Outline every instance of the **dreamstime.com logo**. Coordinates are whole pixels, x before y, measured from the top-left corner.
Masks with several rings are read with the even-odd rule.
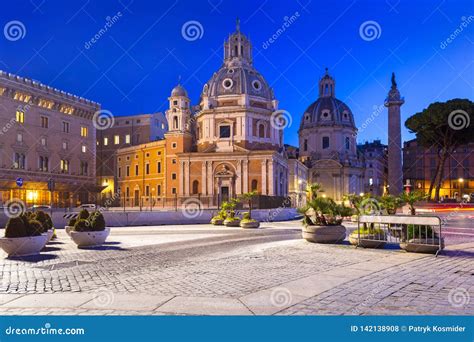
[[[199,21],[192,20],[184,23],[181,30],[182,35],[185,40],[190,41],[195,41],[202,38],[204,34],[204,29],[202,25]]]
[[[191,219],[196,218],[201,216],[203,212],[203,205],[201,201],[199,199],[195,198],[187,198],[182,204],[181,209],[184,217]]]
[[[460,110],[455,110],[450,113],[448,117],[448,125],[454,130],[461,130],[466,128],[469,127],[470,123],[470,117],[469,115],[466,111],[458,109]]]
[[[19,216],[26,211],[26,205],[22,200],[14,198],[6,202],[4,206],[4,212],[7,217],[11,218],[15,218]]]
[[[470,295],[467,289],[458,287],[451,290],[450,291],[448,295],[448,301],[453,307],[457,308],[461,308],[469,304],[470,300]]]
[[[34,328],[18,328],[10,326],[5,329],[5,333],[7,336],[14,335],[12,336],[19,335],[85,335],[85,328],[53,328],[50,323],[45,323],[44,327]]]
[[[293,120],[291,115],[288,111],[284,110],[277,110],[272,113],[271,118],[271,126],[276,129],[278,130],[282,130],[291,126]]]
[[[93,117],[93,123],[94,127],[98,130],[103,130],[111,128],[114,124],[114,117],[112,113],[108,110],[98,110],[100,111],[96,111]]]
[[[4,35],[7,40],[12,41],[17,41],[24,38],[26,35],[26,28],[24,24],[20,21],[16,20],[14,20],[5,24],[4,29]]]
[[[104,287],[101,287],[93,292],[93,302],[95,306],[99,307],[104,308],[109,306],[114,302],[115,298],[114,294],[111,290]]]
[[[272,290],[270,297],[270,301],[273,306],[281,308],[289,306],[292,302],[292,295],[289,289],[283,287],[279,287]]]
[[[366,41],[372,41],[380,38],[382,33],[382,31],[381,27],[378,22],[371,20],[367,21],[366,21],[360,25],[359,29],[359,33],[361,38]]]

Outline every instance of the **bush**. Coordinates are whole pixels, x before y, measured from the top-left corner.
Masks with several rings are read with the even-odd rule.
[[[43,225],[37,220],[30,220],[25,228],[28,236],[36,236],[41,235],[41,234],[43,231]]]
[[[417,226],[410,224],[407,228],[407,240],[415,239],[436,238],[437,238],[437,234],[434,232],[430,226],[421,226],[417,225]]]
[[[48,222],[47,216],[48,216],[45,212],[41,211],[38,211],[34,214],[33,219],[38,221],[42,224],[43,230],[43,232],[47,232],[50,228]]]
[[[102,213],[98,211],[97,211],[90,215],[89,219],[90,225],[93,231],[103,231],[105,228],[105,221],[104,217]]]
[[[79,213],[78,218],[77,216],[77,220],[81,220],[82,219],[86,220],[88,219],[90,215],[87,209],[82,209]]]
[[[243,212],[242,220],[250,220],[251,218],[250,214],[249,212],[245,212],[244,214]]]
[[[74,226],[76,223],[77,219],[73,218],[72,219],[71,218],[67,224],[69,226],[74,227]]]
[[[91,231],[90,230],[90,224],[88,220],[82,219],[78,219],[74,226],[74,231],[81,232]]]
[[[5,230],[5,237],[10,238],[17,238],[24,237],[28,236],[25,224],[22,218],[20,217],[13,217],[8,220]]]
[[[48,231],[50,229],[53,229],[53,223],[50,215],[46,213],[46,223],[48,227]]]

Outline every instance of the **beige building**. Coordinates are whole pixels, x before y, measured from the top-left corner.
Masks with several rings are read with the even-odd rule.
[[[376,196],[383,196],[387,191],[387,176],[388,172],[387,161],[387,145],[382,144],[380,140],[376,140],[372,142],[367,142],[358,146],[358,148],[363,157],[365,165],[364,178],[364,187],[363,192],[372,194]]]
[[[117,187],[116,183],[117,181],[116,175],[117,169],[115,152],[119,149],[151,142],[162,139],[167,129],[167,122],[163,113],[158,112],[156,113],[114,117],[113,123],[110,128],[102,130],[97,130],[97,174],[100,184],[105,187],[101,194],[104,199],[113,197]]]
[[[326,195],[339,202],[345,194],[364,192],[364,161],[358,153],[356,144],[357,130],[352,112],[346,104],[335,97],[335,80],[327,73],[319,80],[319,98],[308,107],[302,117],[299,132],[299,158],[309,169],[308,181],[312,183],[316,182],[321,183]]]
[[[45,85],[33,80],[24,78],[0,71],[0,203],[4,204],[11,199],[20,199],[28,205],[52,203],[57,206],[75,206],[81,203],[95,202],[96,194],[101,190],[96,184],[96,130],[93,124],[94,113],[101,109],[99,104]],[[23,185],[19,186],[16,181],[20,177],[23,181]]]

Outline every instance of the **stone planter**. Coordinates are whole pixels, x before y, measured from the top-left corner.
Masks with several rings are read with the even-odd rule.
[[[51,241],[52,238],[54,234],[54,230],[52,229],[50,229],[46,232],[47,236],[47,242]]]
[[[220,218],[212,218],[211,220],[211,224],[216,225],[224,225],[224,219]]]
[[[228,227],[239,227],[240,225],[240,220],[236,219],[238,220],[231,220],[225,219],[223,222],[224,225]]]
[[[94,247],[102,245],[104,243],[110,232],[110,228],[106,227],[103,231],[89,231],[83,232],[71,231],[70,234],[71,239],[76,243],[79,248],[84,247]]]
[[[382,234],[360,234],[360,240],[358,232],[354,232],[349,235],[349,242],[353,245],[365,248],[382,248],[385,246],[386,240],[385,236]]]
[[[48,236],[46,233],[44,233],[38,236],[25,237],[15,238],[0,238],[0,247],[10,256],[27,256],[36,255],[40,253],[41,249],[43,249],[47,242]]]
[[[74,226],[65,226],[65,232],[66,232],[69,237],[71,232],[72,231],[74,230]]]
[[[346,228],[342,225],[336,225],[334,226],[304,226],[302,229],[302,234],[303,238],[310,242],[321,243],[337,243],[341,242],[345,239],[346,235]]]
[[[440,248],[439,245],[439,239],[437,238],[432,239],[431,237],[427,239],[412,239],[407,242],[400,243],[400,248],[408,252],[417,253],[421,253],[436,254]]]
[[[260,224],[260,222],[255,220],[256,221],[251,221],[247,222],[243,221],[240,222],[240,227],[243,228],[248,229],[252,229],[259,228]]]

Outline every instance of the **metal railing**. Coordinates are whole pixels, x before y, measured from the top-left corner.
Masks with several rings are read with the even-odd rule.
[[[442,232],[442,223],[440,218],[436,216],[388,215],[363,215],[358,217],[358,225],[357,234],[351,233],[352,239],[357,238],[357,246],[368,246],[372,247],[384,244],[398,244],[405,249],[420,250],[433,250],[437,247],[436,255],[444,248]]]

